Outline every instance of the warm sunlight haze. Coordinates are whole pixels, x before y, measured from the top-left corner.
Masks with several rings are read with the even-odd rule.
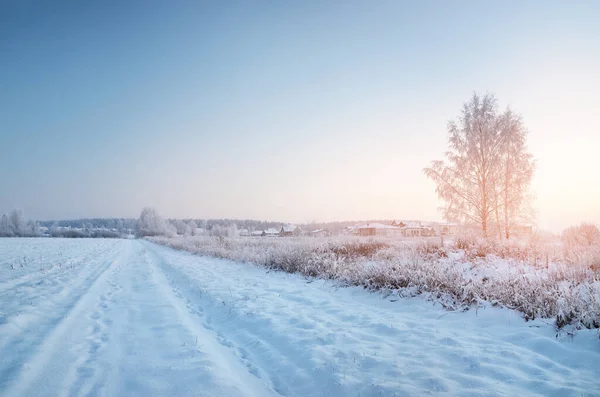
[[[596,181],[595,153],[600,147],[600,73],[600,8],[596,2],[561,3],[540,1],[524,4],[460,2],[454,5],[392,2],[354,2],[349,4],[286,2],[273,5],[230,7],[182,2],[150,6],[111,2],[106,5],[5,3],[0,14],[0,46],[2,55],[0,133],[2,190],[0,208],[23,207],[31,217],[44,220],[85,217],[134,216],[148,203],[171,217],[246,218],[297,222],[394,218],[441,220],[440,203],[421,169],[444,152],[446,123],[457,116],[462,102],[475,91],[496,93],[501,107],[509,106],[523,115],[538,168],[532,182],[540,226],[557,232],[581,221],[600,218],[600,185]]]
[[[0,397],[111,396],[243,397],[600,396],[600,0],[456,1],[355,0],[153,1],[0,0]]]

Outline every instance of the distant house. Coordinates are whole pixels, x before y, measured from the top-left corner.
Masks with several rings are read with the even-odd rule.
[[[442,236],[454,236],[458,235],[459,231],[459,225],[456,223],[442,223],[437,225],[437,233]]]
[[[266,233],[265,232],[261,230],[257,230],[250,233],[250,236],[257,237],[261,237],[266,235]]]
[[[250,236],[250,233],[248,229],[239,229],[238,234],[239,232],[239,236]]]
[[[264,236],[271,237],[275,237],[280,235],[280,231],[277,229],[273,228],[269,228],[264,231]]]
[[[375,236],[396,237],[400,238],[405,237],[431,237],[436,235],[436,230],[433,225],[428,224],[424,224],[418,221],[394,221],[390,224],[372,223],[356,226],[354,229],[355,234],[361,236]]]
[[[355,226],[347,226],[342,230],[342,234],[347,235],[353,235],[358,234],[358,232]]]
[[[376,236],[378,227],[385,226],[381,224],[364,224],[366,225],[361,225],[354,228],[358,231],[358,235],[361,236]]]
[[[402,229],[398,227],[379,223],[367,223],[369,224],[361,225],[356,227],[359,236],[377,236],[398,237],[402,236]]]
[[[328,229],[319,229],[311,231],[310,231],[308,235],[314,237],[326,237],[331,235],[331,234]]]
[[[406,224],[405,225],[402,229],[403,229],[403,236],[406,237],[422,237],[424,233],[425,229],[425,228],[420,225],[420,224],[412,222]]]
[[[357,231],[359,236],[375,236],[376,234],[376,228],[369,225],[364,225],[356,228]]]
[[[403,237],[427,237],[435,235],[435,230],[428,226],[424,225],[420,222],[416,221],[393,221],[391,225],[397,227],[402,230],[400,234]]]
[[[424,230],[422,232],[422,236],[425,237],[431,237],[436,236],[436,229],[431,226],[424,226]]]
[[[283,226],[282,226],[279,232],[279,236],[283,237],[296,236],[300,235],[301,234],[301,230],[298,226],[292,225],[285,225]]]

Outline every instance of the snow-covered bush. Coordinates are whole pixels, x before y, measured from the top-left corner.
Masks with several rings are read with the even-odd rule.
[[[179,219],[174,219],[176,220],[172,220],[170,223],[175,229],[177,234],[182,235],[186,234],[186,232],[187,224],[183,222],[183,221]]]
[[[186,235],[196,235],[198,227],[195,221],[191,220],[188,224],[186,228]]]
[[[142,237],[149,236],[172,236],[177,234],[176,227],[163,219],[154,208],[147,207],[142,210],[137,226],[138,236]]]
[[[568,228],[563,232],[562,237],[565,244],[565,248],[569,249],[579,247],[591,246],[600,244],[600,230],[596,225],[588,223],[582,223],[581,225]]]
[[[99,230],[94,230],[90,232],[90,237],[95,238],[119,238],[122,236],[117,232],[105,229],[97,229]]]
[[[51,237],[60,238],[58,237],[67,238],[85,238],[90,236],[84,230],[71,228],[52,228],[50,232]]]
[[[0,237],[13,237],[14,233],[11,226],[11,223],[7,214],[3,214],[0,218]]]
[[[210,237],[211,236],[220,237],[235,237],[239,235],[239,233],[236,225],[235,224],[229,225],[218,225],[218,224],[212,226],[209,232]]]
[[[343,285],[361,286],[374,290],[399,290],[411,294],[427,293],[448,308],[465,308],[485,302],[505,306],[522,312],[526,319],[555,318],[557,327],[566,326],[597,328],[600,324],[600,272],[584,263],[568,263],[555,246],[538,243],[475,241],[463,242],[459,250],[456,242],[445,244],[438,238],[423,240],[398,240],[381,238],[337,237],[318,239],[308,237],[284,238],[191,236],[174,238],[154,237],[150,241],[200,254],[260,265],[269,268],[337,281]]]
[[[36,221],[31,220],[27,221],[24,216],[23,210],[19,209],[13,209],[10,214],[3,214],[0,218],[0,237],[37,237],[41,235],[39,223]]]

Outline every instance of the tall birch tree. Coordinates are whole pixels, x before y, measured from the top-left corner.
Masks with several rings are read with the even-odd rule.
[[[529,203],[528,189],[534,169],[533,157],[526,151],[526,131],[520,117],[509,110],[499,115],[496,98],[490,94],[482,96],[474,94],[472,98],[464,104],[461,114],[457,120],[448,122],[448,149],[445,154],[446,159],[431,162],[430,167],[425,168],[424,172],[436,185],[436,194],[444,201],[443,214],[447,220],[478,226],[484,237],[503,234],[508,238],[513,227],[524,218]]]

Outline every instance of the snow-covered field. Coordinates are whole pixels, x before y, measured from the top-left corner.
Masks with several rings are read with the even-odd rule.
[[[562,335],[557,339],[554,327],[543,320],[525,322],[519,312],[489,306],[466,312],[450,312],[421,297],[403,299],[365,291],[359,287],[338,288],[333,283],[220,259],[203,257],[136,240],[0,239],[0,396],[70,396],[83,395],[126,396],[419,396],[423,395],[474,396],[589,396],[600,395],[600,344],[597,330],[581,330],[573,337]]]

